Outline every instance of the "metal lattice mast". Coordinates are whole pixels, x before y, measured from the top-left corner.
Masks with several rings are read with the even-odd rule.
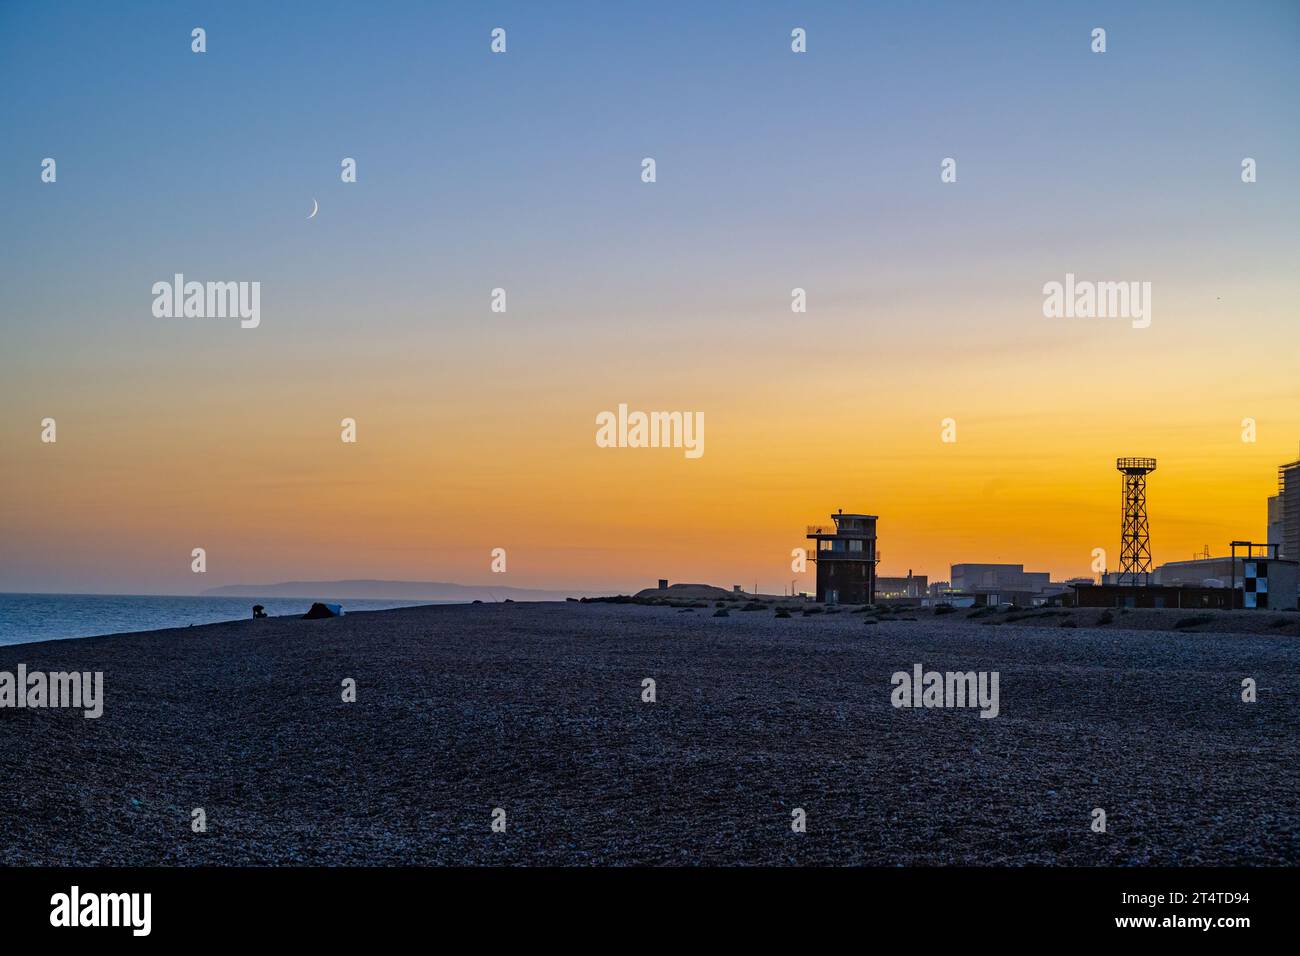
[[[1116,465],[1122,476],[1122,520],[1119,585],[1135,585],[1145,582],[1151,570],[1151,557],[1148,520],[1146,508],[1146,476],[1156,469],[1156,460],[1152,458],[1118,458]]]

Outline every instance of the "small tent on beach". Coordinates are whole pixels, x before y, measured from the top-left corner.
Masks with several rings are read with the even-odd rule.
[[[311,606],[307,613],[303,615],[303,619],[317,619],[343,616],[344,612],[341,604],[315,602]]]

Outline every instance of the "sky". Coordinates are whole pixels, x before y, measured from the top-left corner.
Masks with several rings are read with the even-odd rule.
[[[1096,547],[1118,565],[1120,455],[1158,458],[1148,489],[1153,554],[1157,563],[1263,536],[1278,464],[1300,456],[1300,5],[1277,3],[319,3],[2,3],[0,11],[0,591],[192,593],[217,585],[311,579],[380,578],[599,590],[637,590],[659,579],[812,590],[814,576],[790,571],[806,527],[838,509],[879,515],[880,573],[947,577],[952,562],[1012,562],[1062,578],[1090,573]],[[261,282],[261,322],[154,316],[152,286],[179,273],[191,280]],[[597,447],[595,416],[618,408],[703,412],[706,450]],[[1151,283],[1151,320],[1044,317],[1043,286],[1066,277]],[[491,572],[491,549],[506,549],[507,572]],[[791,52],[793,28],[806,29],[807,53]],[[356,159],[357,182],[340,181],[343,158]],[[206,29],[207,52],[191,52],[193,28]],[[793,288],[806,289],[807,312],[791,312]],[[342,419],[356,419],[357,442],[341,441]],[[495,27],[506,30],[506,53],[489,50]],[[956,182],[941,182],[941,161],[956,159]],[[1256,160],[1257,182],[1242,183],[1243,158]],[[42,182],[43,158],[57,160],[57,181]],[[506,312],[490,310],[494,288],[506,289]],[[642,182],[643,158],[656,160],[656,182]],[[42,442],[43,419],[56,420],[56,442]]]

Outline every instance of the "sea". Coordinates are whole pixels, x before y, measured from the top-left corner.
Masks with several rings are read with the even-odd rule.
[[[269,616],[302,615],[311,605],[314,599],[269,597],[108,595],[0,593],[0,645],[180,627],[250,618],[253,604],[262,604]],[[335,600],[326,596],[319,599],[342,604],[345,612],[396,608],[454,602],[423,600]]]

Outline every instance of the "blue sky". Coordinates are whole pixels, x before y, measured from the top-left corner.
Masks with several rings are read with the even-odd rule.
[[[828,284],[864,268],[905,287],[927,247],[940,257],[963,245],[957,271],[974,284],[1002,259],[1081,247],[1099,268],[1237,200],[1233,171],[1241,154],[1263,156],[1261,214],[1247,223],[1294,250],[1295,167],[1271,158],[1296,155],[1300,17],[1295,4],[895,3],[553,4],[42,4],[18,2],[0,8],[0,64],[9,95],[0,108],[6,139],[0,183],[9,213],[1,268],[54,281],[66,306],[84,296],[110,303],[182,256],[196,268],[271,269],[329,304],[349,295],[351,281],[320,262],[346,254],[399,298],[422,296],[431,279],[452,300],[504,273],[553,290],[592,274],[674,301],[673,285],[751,288],[754,271],[818,272]],[[933,188],[937,159],[956,155],[961,181],[980,184],[954,201]],[[325,211],[314,246],[287,248],[284,239],[316,197]],[[32,164],[46,154],[60,159],[60,188],[53,198],[42,192]],[[628,173],[645,154],[659,161],[659,188],[651,195]],[[338,181],[338,159],[356,156],[361,180],[351,191]],[[789,27],[809,29],[809,55],[789,54]],[[190,53],[189,29],[200,22],[209,32],[209,53]],[[509,54],[488,55],[488,30],[508,29]],[[1108,53],[1091,54],[1087,35],[1096,24],[1108,29]],[[644,274],[647,257],[668,266],[669,286]],[[67,263],[92,282],[66,282]],[[62,308],[41,323],[76,320]]]

